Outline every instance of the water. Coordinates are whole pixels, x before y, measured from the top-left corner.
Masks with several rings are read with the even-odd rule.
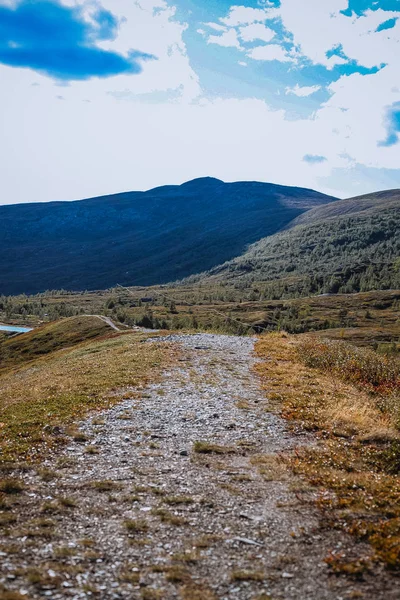
[[[32,330],[32,328],[19,327],[13,326],[0,325],[0,331],[4,331],[18,333],[23,333],[28,332]]]

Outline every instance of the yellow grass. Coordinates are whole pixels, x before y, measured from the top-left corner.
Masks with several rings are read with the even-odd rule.
[[[400,462],[400,435],[397,426],[397,411],[377,400],[376,393],[370,394],[353,384],[342,381],[338,372],[332,373],[305,366],[302,362],[302,338],[283,334],[269,334],[260,338],[255,348],[262,361],[256,367],[262,379],[262,384],[271,405],[287,419],[293,427],[314,431],[319,441],[318,446],[306,447],[286,457],[287,462],[294,472],[305,476],[311,484],[322,491],[331,490],[332,494],[322,494],[318,500],[318,506],[325,512],[325,521],[342,528],[371,544],[371,560],[381,561],[390,569],[400,570],[400,479],[398,475]],[[346,560],[334,565],[327,556],[327,564],[345,572],[348,567]]]
[[[31,461],[36,459],[45,448],[64,441],[64,436],[67,426],[91,411],[97,411],[112,406],[128,393],[133,396],[150,381],[154,382],[163,369],[173,360],[173,351],[156,343],[145,344],[143,334],[130,333],[82,344],[72,349],[60,350],[10,371],[0,377],[0,417],[2,461],[21,460]]]

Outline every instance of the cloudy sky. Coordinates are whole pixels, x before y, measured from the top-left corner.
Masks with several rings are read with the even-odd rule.
[[[0,102],[1,128],[0,161],[0,203],[75,199],[122,191],[146,189],[208,175],[227,180],[256,180],[309,187],[343,197],[380,189],[400,187],[400,0],[248,0],[234,4],[227,0],[0,0]]]

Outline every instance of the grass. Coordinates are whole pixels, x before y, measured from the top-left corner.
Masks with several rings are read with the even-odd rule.
[[[398,394],[397,384],[393,385],[392,369],[382,369],[382,357],[350,348],[324,343],[314,348],[308,339],[280,334],[270,334],[260,338],[257,344],[257,353],[264,360],[255,367],[261,376],[264,389],[271,405],[287,419],[293,428],[313,431],[318,439],[317,446],[304,448],[286,456],[286,463],[296,473],[305,477],[313,488],[322,492],[328,490],[333,493],[320,495],[316,503],[323,512],[325,526],[342,528],[360,540],[369,541],[371,548],[371,560],[384,563],[388,569],[400,570],[400,434],[398,428],[398,408],[393,400]],[[327,562],[334,571],[333,561]],[[339,564],[348,562],[343,558]]]
[[[187,523],[186,519],[182,517],[175,515],[169,511],[165,509],[160,508],[158,509],[153,509],[152,514],[160,518],[161,522],[175,526],[179,526],[186,525]]]
[[[387,290],[325,296],[297,297],[308,292],[296,289],[295,298],[290,299],[292,286],[297,286],[299,279],[290,273],[279,287],[283,295],[282,299],[277,300],[276,290],[270,290],[271,282],[247,282],[241,286],[226,282],[222,285],[216,281],[200,285],[180,284],[176,287],[130,288],[130,292],[122,290],[108,290],[89,293],[52,293],[40,295],[40,303],[50,315],[55,313],[57,308],[64,307],[73,312],[83,312],[89,314],[106,314],[114,318],[123,312],[127,323],[133,323],[146,314],[151,315],[154,321],[166,321],[169,328],[176,329],[242,333],[236,322],[229,321],[229,317],[247,323],[251,326],[262,326],[271,331],[285,328],[293,332],[311,332],[317,338],[321,336],[348,339],[358,345],[364,346],[385,345],[391,349],[394,343],[399,353],[400,323],[398,316],[400,292]],[[36,323],[37,319],[33,313],[23,319],[19,311],[10,316],[0,312],[0,319],[17,324]],[[177,314],[171,314],[162,294],[175,298]],[[139,304],[142,296],[153,297],[152,305],[146,309]],[[111,296],[118,300],[117,305],[112,311],[108,310],[107,303]],[[11,298],[15,305],[26,304],[26,297]],[[245,328],[244,334],[250,330]]]
[[[111,492],[120,489],[120,485],[117,483],[111,480],[104,480],[100,481],[94,481],[90,483],[90,487],[99,492]]]
[[[235,449],[227,446],[223,446],[216,444],[203,441],[196,441],[193,446],[194,452],[201,454],[230,454],[235,453]]]
[[[156,344],[142,344],[145,335],[137,333],[127,333],[81,344],[71,349],[58,350],[18,368],[10,369],[0,377],[0,421],[2,425],[2,437],[0,442],[1,462],[25,461],[29,463],[40,460],[44,449],[54,448],[66,442],[65,435],[54,435],[45,431],[48,426],[56,427],[63,431],[89,412],[107,408],[118,402],[126,387],[143,388],[149,381],[156,382],[158,374],[172,361],[173,354]]]
[[[185,568],[178,565],[174,565],[170,567],[169,566],[166,575],[166,580],[172,583],[179,583],[181,584],[190,582],[190,576],[189,572]]]
[[[7,478],[0,481],[0,493],[7,494],[7,495],[18,494],[22,493],[24,491],[25,487],[22,481],[14,478]]]
[[[28,597],[25,595],[23,595],[16,591],[8,590],[0,590],[0,600],[28,600]]]
[[[131,534],[137,534],[146,533],[149,529],[149,524],[143,519],[139,519],[135,520],[131,519],[128,519],[124,521],[124,526],[127,531]]]
[[[151,588],[145,588],[141,590],[141,596],[142,600],[162,600],[164,592],[161,590],[159,590]]]
[[[172,506],[175,505],[188,505],[193,503],[195,501],[190,496],[186,496],[182,495],[183,496],[174,496],[166,497],[162,500],[167,504]]]
[[[182,600],[217,600],[217,598],[213,592],[205,587],[191,583],[180,588],[179,593]]]
[[[303,337],[297,347],[299,358],[306,366],[319,369],[325,373],[330,373],[345,381],[353,383],[369,392],[373,392],[385,396],[394,395],[400,393],[400,361],[391,356],[379,355],[374,351],[363,348],[357,348],[345,342],[326,340],[317,341],[313,338]]]
[[[72,317],[45,324],[27,333],[10,338],[0,343],[0,373],[14,367],[61,349],[74,346],[88,340],[116,334],[106,323],[96,317],[83,316],[81,317]]]

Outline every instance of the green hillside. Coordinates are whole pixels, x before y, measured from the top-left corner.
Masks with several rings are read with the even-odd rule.
[[[293,221],[285,231],[263,239],[252,245],[243,255],[188,281],[216,282],[223,281],[232,283],[237,287],[247,287],[255,282],[266,282],[266,296],[279,298],[326,293],[351,293],[379,289],[398,289],[400,285],[400,190],[392,190],[337,202],[310,210]]]

